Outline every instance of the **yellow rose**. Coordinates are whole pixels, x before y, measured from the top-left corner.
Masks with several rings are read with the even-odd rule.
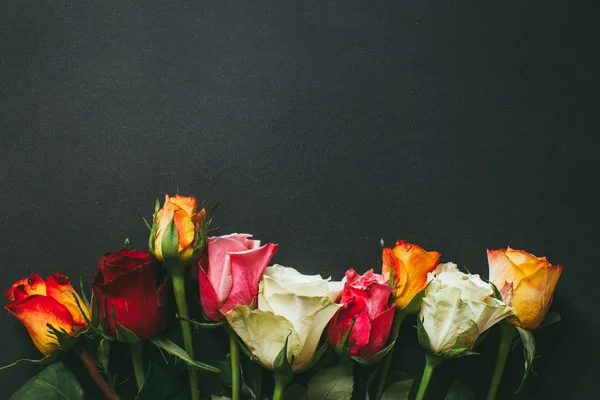
[[[544,257],[538,257],[521,250],[508,249],[492,250],[487,251],[489,267],[489,274],[490,280],[498,288],[505,304],[515,309],[516,319],[510,319],[514,324],[527,329],[534,329],[538,327],[545,317],[551,304],[554,290],[562,271],[562,265],[553,265]]]
[[[157,259],[164,262],[166,249],[164,245],[174,248],[176,244],[178,257],[181,262],[189,261],[193,257],[197,242],[202,232],[202,224],[206,214],[204,209],[197,212],[199,204],[197,198],[177,195],[172,197],[166,195],[163,207],[154,214],[154,223],[150,240],[150,246],[153,253]],[[167,243],[163,243],[163,238],[169,227],[172,220],[175,230],[177,243]]]

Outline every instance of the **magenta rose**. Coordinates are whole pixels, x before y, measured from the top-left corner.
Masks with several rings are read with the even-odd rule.
[[[262,246],[258,240],[250,240],[251,234],[231,234],[226,236],[212,237],[207,238],[207,250],[208,256],[199,261],[199,276],[200,298],[204,313],[208,319],[216,321],[225,320],[224,315],[238,305],[248,306],[253,302],[257,294],[259,282],[270,260],[277,250],[278,246],[272,243],[268,243]]]
[[[341,307],[331,320],[329,326],[329,342],[332,347],[336,348],[352,326],[346,345],[350,355],[359,357],[366,360],[381,350],[385,346],[389,336],[394,316],[395,307],[393,301],[390,297],[393,289],[382,276],[370,270],[361,276],[355,270],[351,269],[346,272],[346,278],[340,302]],[[355,319],[354,325],[351,323]]]

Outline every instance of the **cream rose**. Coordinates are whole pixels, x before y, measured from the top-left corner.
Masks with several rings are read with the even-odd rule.
[[[419,316],[429,342],[424,344],[435,354],[454,357],[465,351],[472,349],[479,335],[501,320],[511,315],[512,311],[501,301],[495,298],[493,290],[490,284],[485,282],[477,275],[466,274],[459,271],[454,263],[445,263],[438,266],[434,273],[430,273],[430,282],[425,292]]]
[[[253,355],[257,357],[266,368],[273,369],[275,360],[284,347],[287,339],[287,360],[295,373],[308,367],[312,360],[323,331],[340,306],[335,303],[343,286],[343,282],[334,282],[329,279],[322,279],[320,275],[304,275],[293,269],[276,264],[267,268],[260,284],[258,298],[258,306],[255,310],[247,306],[237,306],[226,314],[227,321]]]

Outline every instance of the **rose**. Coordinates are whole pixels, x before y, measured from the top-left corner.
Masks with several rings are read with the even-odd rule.
[[[177,195],[170,197],[167,193],[163,207],[154,214],[154,221],[150,237],[149,244],[150,249],[158,260],[164,262],[166,258],[173,257],[184,263],[192,259],[199,249],[198,244],[203,229],[202,224],[207,214],[204,209],[197,212],[199,204],[196,198]],[[173,224],[173,230],[170,230],[171,221]]]
[[[342,282],[331,282],[327,279],[322,279],[320,275],[304,275],[293,269],[276,264],[266,269],[259,289],[257,309],[252,309],[248,306],[239,305],[226,314],[227,321],[249,350],[267,369],[278,369],[274,361],[287,344],[286,359],[294,372],[301,371],[309,366],[313,358],[319,341],[323,331],[339,307],[335,302],[342,288]]]
[[[347,348],[350,354],[366,360],[381,350],[387,342],[394,317],[395,308],[393,302],[390,302],[390,296],[393,290],[387,283],[383,276],[375,273],[371,269],[361,276],[353,269],[349,269],[345,274],[346,278],[340,302],[341,307],[331,320],[328,328],[329,342],[332,347],[338,347],[345,336],[347,337],[347,343],[342,345]],[[351,332],[347,334],[351,327]]]
[[[408,307],[415,296],[424,288],[427,283],[427,274],[435,269],[438,264],[441,254],[435,251],[426,251],[422,248],[416,245],[401,240],[396,243],[395,248],[384,248],[382,256],[383,262],[383,276],[388,281],[390,272],[393,271],[393,284],[395,288],[396,305],[399,309],[411,314],[416,314],[418,311],[418,307]]]
[[[277,245],[270,242],[260,247],[260,241],[247,239],[252,235],[244,234],[232,234],[218,237],[211,237],[207,239],[207,247],[208,257],[199,261],[199,273],[200,299],[205,315],[210,319],[216,321],[223,320],[225,314],[238,305],[249,306],[254,300],[257,294],[259,282],[271,258],[277,250]]]
[[[167,314],[165,289],[166,276],[161,282],[157,284],[157,276],[159,265],[149,252],[128,251],[124,249],[117,252],[107,254],[100,258],[92,283],[92,289],[97,300],[99,321],[105,331],[118,338],[118,333],[113,316],[113,311],[117,323],[135,334],[138,338],[147,339],[165,330],[167,322]]]
[[[477,275],[466,274],[458,271],[456,264],[446,263],[438,266],[435,272],[428,276],[431,280],[425,291],[419,316],[420,324],[419,338],[423,346],[429,349],[435,354],[448,358],[455,357],[473,348],[478,337],[493,325],[512,314],[511,310],[501,301],[495,298],[493,288]],[[427,336],[427,340],[422,339]]]
[[[70,283],[69,278],[57,272],[49,277],[44,281],[38,274],[33,274],[28,277],[14,283],[4,296],[11,302],[4,308],[19,319],[27,329],[34,344],[45,356],[50,355],[58,349],[68,350],[60,347],[58,337],[61,333],[75,337],[88,328],[85,319],[89,320],[90,314],[86,305],[81,299]],[[47,324],[51,325],[50,329]]]
[[[489,274],[490,280],[499,290],[505,303],[514,309],[516,316],[508,321],[523,328],[534,329],[538,327],[546,315],[552,302],[553,293],[563,268],[561,265],[553,265],[544,257],[538,257],[521,250],[515,250],[509,247],[505,249],[487,251],[489,267]]]

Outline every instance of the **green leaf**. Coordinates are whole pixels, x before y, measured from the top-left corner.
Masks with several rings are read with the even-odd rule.
[[[193,360],[187,353],[187,352],[168,339],[158,336],[150,339],[151,342],[161,349],[183,361],[188,365],[211,372],[219,373],[222,371],[217,368],[207,364],[197,361]]]
[[[84,393],[83,389],[72,372],[61,362],[57,362],[47,367],[31,379],[15,393],[10,398],[10,400],[84,400]]]
[[[112,311],[112,316],[113,320],[117,333],[117,339],[122,342],[129,343],[135,343],[141,340],[133,332],[121,325],[117,321],[115,308],[113,304]]]
[[[226,396],[223,396],[211,395],[211,400],[231,400],[231,398]]]
[[[39,360],[23,359],[21,359],[15,362],[5,366],[1,367],[0,366],[0,371],[7,369],[11,367],[26,364],[43,365],[47,365],[57,360],[57,359],[59,355],[58,351],[53,353]]]
[[[455,379],[445,397],[445,400],[475,400],[475,396],[473,392],[459,379]]]
[[[336,364],[320,371],[312,377],[308,384],[308,398],[312,400],[351,400],[354,383],[353,374],[354,364],[348,359],[343,359]]]
[[[187,386],[182,385],[177,381],[175,376],[169,371],[160,368],[157,364],[150,362],[148,368],[145,381],[134,400],[187,400]]]
[[[175,213],[173,215],[163,234],[162,240],[160,244],[163,258],[166,264],[176,266],[180,264],[179,255],[179,246],[178,235],[176,227],[174,221]]]
[[[518,327],[516,327],[521,339],[523,346],[523,354],[525,362],[525,369],[523,377],[521,382],[516,392],[517,394],[523,388],[527,377],[532,367],[535,357],[535,342],[533,334],[531,331]]]
[[[108,375],[108,369],[110,349],[110,341],[104,338],[99,341],[98,346],[96,352],[96,356],[98,360],[103,371]]]
[[[189,322],[191,324],[200,328],[211,329],[218,328],[226,325],[226,321],[214,322],[199,322],[195,320],[180,316],[180,315],[176,314],[176,318],[180,320]]]
[[[550,311],[551,312],[548,312],[545,318],[537,329],[543,328],[555,323],[560,322],[561,318],[559,313]]]
[[[414,382],[414,377],[408,375],[395,369],[388,371],[386,378],[384,388],[389,388],[395,383],[403,381],[409,381]],[[367,381],[365,399],[367,400],[371,400],[373,399],[379,383],[379,379],[381,367],[380,365],[369,377]]]
[[[289,362],[287,356],[287,349],[288,345],[289,335],[288,335],[285,342],[283,347],[276,357],[273,364],[273,371],[279,371],[283,372],[292,373],[292,369],[291,365],[293,365],[293,360],[294,356],[292,356],[292,363]]]
[[[291,383],[288,387],[283,397],[284,400],[308,400],[306,388],[298,383]]]
[[[428,334],[425,329],[423,325],[423,323],[420,317],[417,317],[417,324],[418,340],[422,347],[427,350],[430,350],[430,342]]]
[[[85,293],[85,289],[83,279],[83,274],[80,274],[80,278],[79,282],[80,286],[80,290],[82,299],[89,310],[90,308],[90,303]],[[81,311],[81,307],[79,307],[80,309]]]
[[[414,378],[407,378],[395,382],[390,385],[384,392],[381,400],[408,400],[414,382]]]

